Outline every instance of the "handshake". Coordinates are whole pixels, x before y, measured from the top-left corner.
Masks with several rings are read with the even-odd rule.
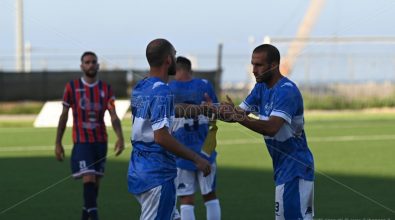
[[[199,105],[180,103],[176,104],[175,109],[175,117],[177,118],[181,117],[190,118],[195,118],[200,115],[204,115],[208,117],[211,121],[218,120],[216,119],[226,122],[240,122],[248,118],[246,111],[234,105],[234,104],[230,97],[226,96],[227,101],[219,103],[213,103],[210,97],[206,93],[204,99],[206,100]]]
[[[216,120],[217,119],[225,122],[229,122],[231,123],[235,122],[239,122],[245,119],[247,115],[247,113],[242,109],[234,105],[233,101],[232,100],[229,96],[226,96],[227,101],[219,103],[212,103],[208,96],[204,98],[206,98],[206,102],[205,102],[200,105],[202,109],[203,114],[207,116],[212,120]]]

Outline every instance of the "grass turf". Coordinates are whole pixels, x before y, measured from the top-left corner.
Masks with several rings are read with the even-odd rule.
[[[306,131],[310,147],[314,155],[316,168],[315,197],[315,209],[316,219],[335,218],[395,218],[395,171],[395,164],[393,160],[395,153],[394,143],[395,137],[395,114],[337,113],[339,114],[307,114],[306,123]],[[82,188],[81,183],[70,178],[69,158],[71,145],[70,128],[66,133],[64,139],[67,159],[62,163],[55,161],[53,154],[53,146],[56,129],[50,128],[33,128],[28,122],[13,123],[0,124],[0,165],[2,172],[0,179],[0,219],[78,219],[82,202]],[[218,146],[219,157],[217,161],[218,167],[217,193],[220,199],[223,219],[274,219],[274,185],[272,177],[271,160],[260,136],[236,124],[219,123]],[[134,198],[127,192],[126,175],[130,153],[130,146],[119,158],[112,155],[112,145],[111,143],[106,169],[106,175],[102,182],[99,200],[99,212],[102,219],[138,219],[140,207]],[[198,195],[196,210],[197,219],[205,219],[205,209]],[[125,139],[130,136],[130,120],[123,120]],[[109,127],[110,142],[114,142],[114,134]]]

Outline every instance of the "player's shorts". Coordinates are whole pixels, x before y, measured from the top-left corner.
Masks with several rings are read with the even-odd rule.
[[[154,219],[157,220],[171,220],[176,219],[180,217],[176,209],[176,196],[174,180],[170,180],[158,186],[136,196],[137,199],[141,206],[141,213],[140,220]]]
[[[84,175],[88,174],[92,174],[96,175],[103,176],[105,167],[107,150],[107,143],[79,143],[74,145],[72,151],[71,158],[71,162],[72,176],[75,178],[80,178]]]
[[[211,166],[211,173],[207,176],[205,178],[203,172],[197,170],[195,171],[187,170],[178,168],[177,173],[176,182],[177,196],[193,195],[198,187],[199,187],[202,195],[206,195],[211,192],[215,191],[216,185],[216,163],[214,162]]]
[[[276,220],[299,219],[309,220],[313,219],[314,213],[314,182],[296,178],[291,181],[281,185],[276,186],[275,199],[275,212]]]

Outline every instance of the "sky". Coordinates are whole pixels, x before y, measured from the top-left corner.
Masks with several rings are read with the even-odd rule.
[[[145,49],[148,42],[156,38],[167,38],[175,47],[178,55],[188,56],[196,61],[197,69],[207,70],[216,68],[218,43],[223,43],[223,82],[243,82],[250,79],[248,69],[252,49],[262,43],[264,36],[277,37],[294,37],[309,4],[310,0],[245,0],[241,1],[207,0],[192,1],[170,0],[165,1],[159,0],[70,0],[64,1],[42,0],[24,0],[25,40],[32,44],[32,69],[37,70],[46,69],[55,70],[79,68],[79,58],[83,51],[91,50],[96,52],[103,67],[112,68],[132,68],[143,69],[148,67],[145,57]],[[395,42],[387,43],[313,44],[308,45],[301,53],[290,79],[301,82],[388,80],[395,80]],[[352,36],[395,36],[394,22],[395,18],[395,0],[327,0],[311,32],[311,37]],[[15,0],[0,0],[0,70],[15,70]],[[290,44],[271,42],[280,49],[281,54],[285,54]]]

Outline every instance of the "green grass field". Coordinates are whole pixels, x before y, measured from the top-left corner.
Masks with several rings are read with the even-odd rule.
[[[306,131],[310,147],[315,157],[316,171],[315,194],[315,209],[316,219],[366,219],[370,218],[381,219],[395,219],[395,113],[369,114],[355,112],[330,114],[306,114]],[[70,176],[69,160],[71,144],[70,129],[66,132],[64,139],[67,160],[61,163],[55,160],[53,154],[53,145],[55,137],[55,128],[33,128],[30,122],[0,123],[0,219],[44,219],[79,219],[82,200],[82,187],[80,181],[73,180]],[[228,124],[220,123],[218,138],[219,146],[217,191],[220,199],[223,219],[274,219],[274,183],[272,177],[271,160],[262,141],[262,137],[236,124]],[[130,153],[130,143],[128,149],[119,157],[113,157],[111,143],[106,169],[106,176],[102,182],[99,201],[99,212],[102,219],[138,219],[140,207],[132,195],[127,192],[126,175]],[[205,219],[205,209],[198,197],[196,209],[197,219]],[[123,122],[125,137],[130,138],[130,119]],[[114,142],[114,133],[109,129],[110,142]]]

